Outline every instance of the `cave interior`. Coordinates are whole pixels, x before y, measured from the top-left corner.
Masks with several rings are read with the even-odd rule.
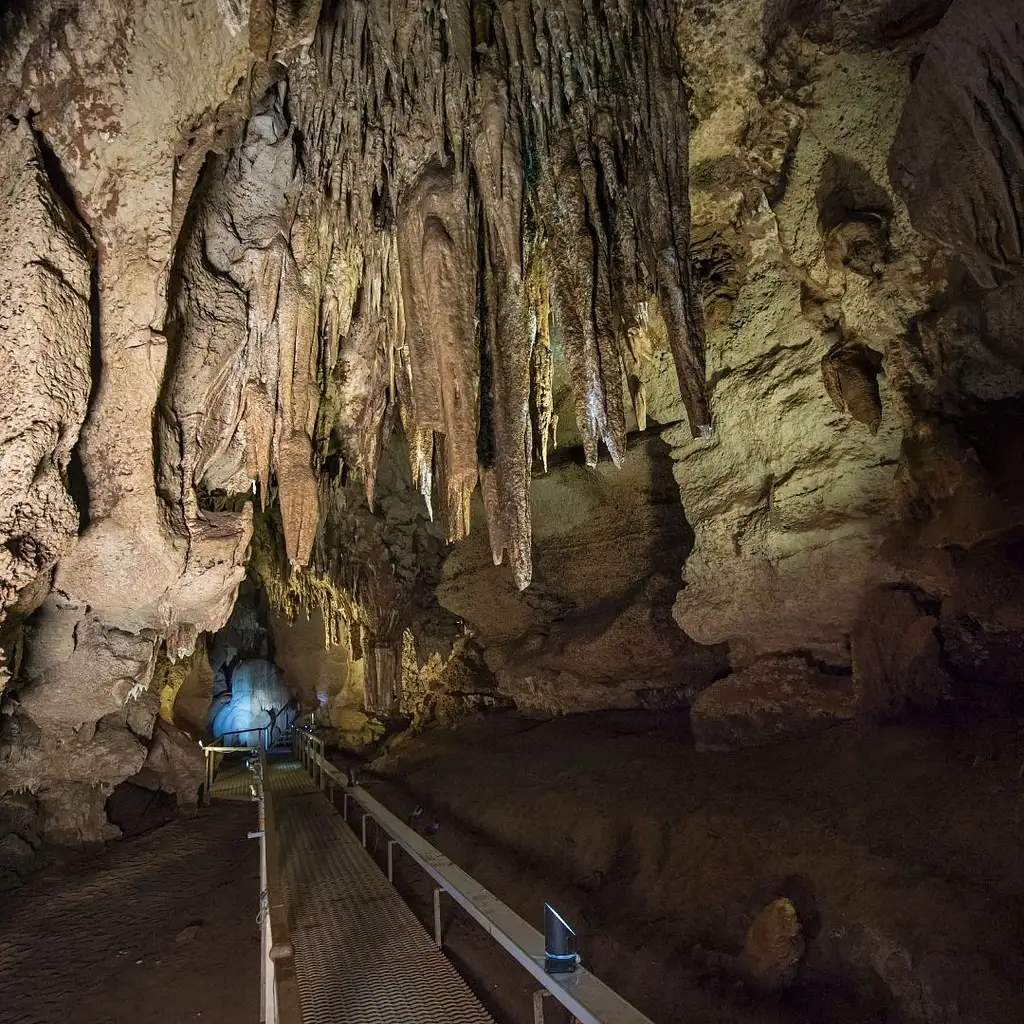
[[[402,815],[426,808],[440,847],[518,909],[554,893],[576,922],[593,967],[654,1020],[1015,1024],[1024,1014],[1024,5],[1017,0],[289,0],[44,0],[0,4],[0,658],[0,889],[14,894],[206,819],[204,744],[285,748],[296,727],[315,728],[338,765],[360,765]],[[457,958],[474,987],[497,971],[488,1009],[502,1023],[532,1020],[516,977],[458,938]]]

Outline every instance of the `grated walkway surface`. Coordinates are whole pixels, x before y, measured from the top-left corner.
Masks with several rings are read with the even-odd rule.
[[[249,802],[254,800],[252,788],[252,775],[243,760],[221,767],[216,774],[211,790],[211,797],[215,799],[234,801]]]
[[[340,816],[296,762],[272,762],[268,779],[281,838],[282,870],[304,1021],[308,1024],[491,1024],[492,1020]]]

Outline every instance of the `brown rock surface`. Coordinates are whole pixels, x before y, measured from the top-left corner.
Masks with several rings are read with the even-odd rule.
[[[915,228],[960,252],[981,285],[993,286],[999,271],[1022,272],[1024,259],[1024,82],[1021,54],[1024,16],[1019,4],[995,0],[955,0],[931,37],[900,122],[889,163],[892,180],[906,202]]]
[[[0,126],[0,541],[0,615],[16,602],[18,594],[65,555],[79,531],[79,511],[67,487],[69,463],[85,413],[92,383],[90,364],[92,243],[84,226],[54,190],[44,168],[43,154],[27,121]],[[17,608],[23,615],[34,608]]]
[[[160,790],[175,794],[180,805],[191,805],[196,803],[205,772],[205,759],[199,744],[173,725],[161,720],[157,721],[143,767],[155,773],[159,780]]]
[[[574,462],[571,451],[551,463],[550,473],[534,478],[532,497],[535,576],[532,586],[521,594],[506,572],[492,564],[485,546],[472,538],[456,547],[446,561],[437,596],[443,606],[469,623],[492,671],[497,673],[500,692],[524,708],[560,712],[675,700],[702,687],[725,665],[721,652],[694,644],[675,629],[670,617],[674,575],[690,548],[690,531],[677,502],[663,443],[654,433],[628,446],[619,470],[604,462],[592,469]]]
[[[757,989],[764,991],[775,991],[792,984],[806,949],[806,943],[799,917],[792,901],[780,896],[762,909],[750,925],[737,965],[746,980]]]
[[[77,785],[94,741],[103,787],[151,736],[153,672],[193,733],[202,732],[211,677],[201,662],[207,645],[226,684],[231,613],[247,564],[279,616],[274,639],[292,691],[362,746],[388,722],[422,722],[509,700],[546,712],[684,703],[732,664],[694,714],[725,730],[727,698],[741,705],[730,744],[806,730],[846,714],[846,699],[824,686],[853,661],[860,688],[888,712],[946,688],[937,661],[972,685],[990,673],[1011,690],[1024,635],[1007,599],[987,600],[979,579],[1011,577],[1019,562],[1011,532],[1024,522],[1020,266],[1020,15],[989,0],[759,0],[456,4],[405,0],[158,4],[43,2],[0,15],[0,114],[4,114],[0,208],[0,572],[2,743],[53,752]]]
[[[109,823],[105,811],[105,804],[110,789],[79,783],[62,783],[40,790],[37,795],[40,807],[43,837],[47,842],[63,845],[73,845],[102,842],[120,837],[120,829]]]
[[[68,725],[75,727],[120,710],[127,702],[147,688],[153,671],[155,656],[155,643],[152,637],[106,628],[98,617],[73,606],[51,601],[42,610],[33,627],[33,642],[22,673],[22,683],[16,698],[20,707],[40,726]]]
[[[14,727],[6,729],[0,748],[0,785],[4,791],[28,790],[40,795],[45,789],[58,788],[66,781],[96,785],[108,792],[121,780],[135,774],[141,767],[146,756],[145,747],[128,728],[117,724],[104,722],[97,727],[85,726],[77,730],[39,732],[26,717],[15,720]]]
[[[761,659],[715,683],[698,695],[690,710],[690,723],[698,750],[725,751],[770,744],[806,735],[853,718],[855,704],[848,677],[824,674],[797,658]]]
[[[884,590],[871,595],[851,637],[854,687],[859,713],[869,716],[895,715],[909,707],[931,711],[950,690],[950,680],[943,665],[937,618],[921,610],[910,593],[903,590]]]

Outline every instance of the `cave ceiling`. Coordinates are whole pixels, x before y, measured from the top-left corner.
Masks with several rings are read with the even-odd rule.
[[[531,581],[529,483],[533,458],[544,451],[551,412],[551,333],[557,329],[573,385],[575,410],[588,463],[596,464],[600,444],[617,464],[624,451],[623,373],[631,331],[637,331],[651,297],[660,299],[688,417],[695,433],[711,427],[703,357],[704,327],[690,269],[686,101],[670,4],[434,4],[384,2],[326,5],[310,47],[259,100],[234,147],[207,160],[186,216],[168,297],[168,368],[161,396],[157,433],[160,492],[194,520],[198,490],[246,491],[255,480],[264,499],[274,478],[290,562],[308,563],[318,520],[317,470],[334,453],[361,476],[372,507],[379,454],[397,417],[408,440],[414,481],[454,542],[468,532],[470,495],[480,481],[494,562],[508,559],[520,589]]]

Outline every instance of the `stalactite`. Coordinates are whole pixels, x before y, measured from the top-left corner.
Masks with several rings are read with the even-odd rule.
[[[249,322],[243,382],[234,394],[230,374],[213,379],[206,391],[223,411],[197,443],[203,452],[177,468],[169,446],[167,476],[187,492],[211,466],[234,485],[244,473],[267,493],[272,472],[277,480],[289,553],[299,565],[307,559],[318,514],[315,471],[331,451],[360,473],[372,508],[376,467],[398,406],[405,424],[414,476],[429,508],[439,508],[449,540],[461,539],[469,529],[469,495],[480,480],[494,559],[508,561],[520,588],[530,582],[530,473],[535,449],[544,467],[555,424],[551,398],[551,321],[562,338],[587,463],[596,464],[601,443],[617,464],[625,450],[627,386],[641,424],[645,400],[630,339],[653,292],[659,297],[691,429],[696,434],[710,425],[703,355],[703,319],[689,264],[688,125],[672,0],[555,0],[368,0],[362,4],[328,0],[307,58],[296,62],[249,123],[243,153],[257,175],[237,156],[240,180],[216,230],[247,219],[246,202],[271,213],[234,238],[231,256],[217,266],[245,291]]]
[[[549,438],[553,447],[557,447],[553,422],[558,422],[553,412],[553,359],[551,347],[551,321],[550,285],[544,259],[544,244],[541,235],[535,234],[530,240],[530,250],[528,260],[528,296],[531,312],[532,355],[531,360],[531,410],[536,451],[542,462],[543,470],[547,473]]]
[[[476,251],[475,224],[471,216],[468,181],[449,167],[428,166],[403,200],[399,218],[398,247],[401,265],[410,379],[408,410],[417,438],[409,437],[414,479],[426,482],[420,489],[430,509],[430,458],[435,446],[419,436],[425,431],[446,438],[439,455],[444,461],[442,510],[448,538],[455,541],[465,535],[462,508],[477,483],[478,469],[476,445],[479,401],[479,361],[475,322],[476,304]]]
[[[433,520],[432,494],[434,449],[434,432],[428,427],[417,427],[409,425],[406,430],[413,484],[418,489],[424,500],[429,518]]]
[[[473,160],[478,179],[483,213],[483,244],[485,264],[483,335],[491,357],[492,369],[488,407],[495,450],[493,462],[482,469],[482,487],[494,563],[501,564],[506,553],[517,585],[524,590],[531,578],[529,485],[532,442],[529,408],[531,339],[529,332],[523,257],[522,225],[523,169],[519,135],[515,130],[506,83],[493,71],[483,71],[479,79],[480,122],[473,144]]]
[[[552,429],[548,292],[532,287],[524,260],[530,236],[542,239],[537,272],[549,281],[553,315],[559,321],[588,463],[596,463],[600,441],[617,462],[625,448],[624,381],[642,422],[644,401],[629,336],[652,289],[661,296],[686,408],[695,433],[709,424],[703,366],[701,309],[693,291],[688,261],[687,114],[669,0],[628,0],[609,8],[590,0],[551,5],[535,0],[502,0],[477,4],[378,0],[362,5],[334,3],[325,8],[315,46],[316,59],[291,76],[295,115],[307,148],[310,183],[337,208],[335,234],[364,252],[364,279],[347,337],[340,339],[335,384],[343,394],[333,426],[345,458],[372,484],[385,412],[402,401],[414,474],[429,506],[437,489],[447,535],[456,540],[468,530],[468,496],[480,475],[494,559],[509,559],[518,584],[525,587],[530,575],[529,477],[534,445],[544,464]],[[391,315],[382,296],[397,292],[402,312]]]
[[[599,345],[594,314],[594,282],[595,246],[586,214],[586,203],[580,171],[573,153],[564,153],[541,176],[540,201],[547,237],[555,312],[561,326],[563,348],[573,387],[577,425],[582,436],[587,465],[596,466],[598,459],[598,441],[602,440],[617,464],[624,447],[625,424],[623,419],[621,373],[617,375],[608,367],[609,362],[618,370],[618,355],[607,350],[614,341],[607,337],[603,352]]]

